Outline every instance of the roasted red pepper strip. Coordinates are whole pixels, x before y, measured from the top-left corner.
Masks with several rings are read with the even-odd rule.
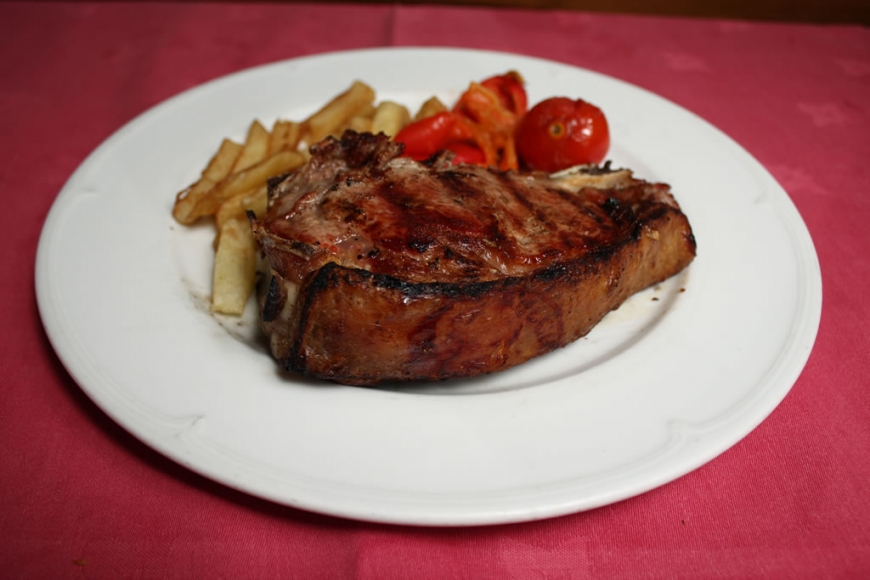
[[[526,111],[527,99],[522,77],[517,73],[512,71],[505,74],[489,78],[480,83],[472,82],[469,87],[461,96],[451,111],[443,112],[410,124],[401,130],[394,139],[405,144],[405,155],[417,160],[425,160],[444,148],[455,151],[454,163],[471,163],[504,169],[518,169],[518,163],[513,136],[514,129]]]
[[[461,119],[466,119],[474,134],[474,142],[485,154],[485,165],[505,169],[518,169],[518,163],[513,136],[514,131],[521,117],[506,108],[500,96],[494,91],[478,83],[472,83],[454,106],[453,112]]]
[[[405,155],[417,160],[425,159],[443,148],[450,141],[455,139],[456,127],[456,119],[452,113],[445,111],[407,125],[395,135],[394,140],[405,145]]]
[[[395,137],[395,141],[405,143],[405,155],[417,160],[424,160],[442,149],[451,149],[458,153],[457,158],[462,160],[453,162],[474,163],[484,164],[485,156],[478,148],[471,144],[475,142],[478,131],[473,127],[468,119],[447,111],[412,123],[404,127]]]
[[[446,149],[452,150],[455,154],[452,162],[454,165],[464,163],[478,165],[484,165],[486,161],[484,152],[479,148],[473,145],[463,142],[447,143]]]
[[[451,131],[449,140],[452,142],[459,142],[463,141],[470,142],[474,142],[476,133],[472,126],[470,120],[462,116],[453,113],[455,123]]]
[[[489,130],[498,130],[507,129],[512,130],[517,120],[517,116],[507,109],[503,107],[499,96],[494,92],[477,83],[471,83],[470,87],[462,95],[454,108],[454,112],[466,117]]]
[[[508,73],[489,78],[479,83],[497,94],[504,108],[516,115],[521,116],[526,112],[528,105],[528,101],[526,92],[524,88],[524,80],[520,74],[515,71],[510,71]]]

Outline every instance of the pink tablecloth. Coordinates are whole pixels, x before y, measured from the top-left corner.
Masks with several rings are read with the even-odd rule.
[[[870,30],[855,26],[819,26],[505,10],[426,7],[204,3],[7,3],[0,4],[0,170],[3,273],[0,292],[5,317],[0,342],[0,575],[6,578],[520,578],[870,578],[870,307],[870,243],[866,234],[870,217]],[[594,511],[532,523],[461,529],[428,529],[359,523],[285,508],[229,489],[189,472],[133,438],[96,408],[62,368],[42,330],[34,296],[34,256],[43,219],[64,182],[90,152],[120,126],[153,105],[199,83],[253,65],[325,51],[394,45],[441,45],[513,51],[563,61],[624,79],[667,97],[710,121],[747,148],[785,187],[808,224],[820,258],[824,285],[823,315],[815,349],[794,388],[772,415],[736,446],[694,472],[646,494]]]

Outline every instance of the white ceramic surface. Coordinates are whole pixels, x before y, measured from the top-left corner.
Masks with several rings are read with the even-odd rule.
[[[100,408],[142,441],[198,473],[248,493],[302,509],[364,520],[422,525],[474,525],[532,520],[589,509],[634,496],[685,474],[726,450],[756,427],[787,394],[807,360],[815,338],[821,311],[821,278],[815,251],[804,223],[785,192],[756,160],[720,131],[677,105],[622,81],[562,64],[510,54],[452,49],[380,49],[301,58],[244,71],[190,90],[139,116],[102,144],[69,179],[48,216],[38,249],[36,277],[39,308],[51,342],[71,375]],[[301,119],[358,78],[376,88],[379,97],[416,106],[433,93],[452,102],[470,81],[513,69],[524,74],[531,103],[553,95],[581,96],[603,108],[611,124],[613,163],[634,169],[639,178],[669,182],[695,230],[699,257],[684,273],[639,294],[606,318],[589,336],[564,349],[505,372],[473,380],[397,388],[362,389],[287,377],[278,372],[259,340],[253,304],[242,321],[216,317],[208,312],[213,229],[207,225],[190,228],[177,225],[169,215],[175,192],[195,179],[224,136],[241,140],[254,117],[269,125],[276,117]]]

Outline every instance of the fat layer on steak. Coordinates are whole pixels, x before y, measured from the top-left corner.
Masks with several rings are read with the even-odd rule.
[[[312,147],[310,162],[295,173],[271,182],[268,211],[252,227],[262,253],[263,278],[260,291],[261,327],[269,339],[273,356],[289,371],[348,384],[371,385],[386,381],[416,381],[468,377],[505,369],[565,345],[587,334],[605,315],[635,293],[680,272],[694,259],[696,246],[690,225],[666,185],[635,179],[630,171],[588,166],[554,175],[497,171],[469,165],[452,165],[448,152],[421,163],[402,157],[402,146],[381,136],[348,132],[339,140],[330,138]]]

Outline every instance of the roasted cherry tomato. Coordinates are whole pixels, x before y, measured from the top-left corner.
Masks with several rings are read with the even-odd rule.
[[[538,103],[523,118],[516,133],[516,146],[518,154],[524,165],[531,169],[553,172],[582,164],[598,164],[604,159],[609,148],[610,140],[608,123],[602,111],[597,107],[580,99],[575,100],[565,97],[553,97]]]

